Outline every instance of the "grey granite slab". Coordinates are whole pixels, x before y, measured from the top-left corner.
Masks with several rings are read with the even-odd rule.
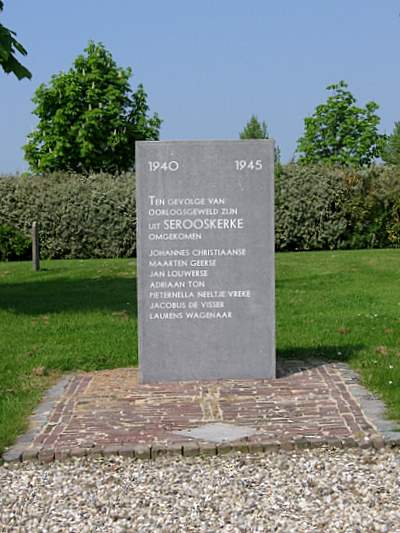
[[[138,255],[139,351],[140,380],[144,382],[230,378],[275,378],[275,287],[274,264],[274,146],[272,140],[251,140],[247,141],[154,141],[138,142],[136,148]]]

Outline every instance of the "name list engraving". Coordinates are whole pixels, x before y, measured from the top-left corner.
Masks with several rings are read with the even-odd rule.
[[[148,319],[153,320],[180,320],[184,319],[195,320],[231,319],[234,313],[229,307],[229,298],[251,298],[251,290],[244,287],[226,287],[215,290],[213,286],[213,271],[219,267],[221,263],[246,256],[247,248],[210,248],[202,246],[203,242],[207,245],[208,233],[214,231],[239,231],[245,227],[245,221],[237,207],[229,205],[228,199],[219,197],[160,198],[149,194],[147,205],[149,223],[147,238],[153,242],[162,241],[175,242],[198,241],[198,248],[150,248],[148,255],[149,276],[148,283],[148,297],[150,301]]]

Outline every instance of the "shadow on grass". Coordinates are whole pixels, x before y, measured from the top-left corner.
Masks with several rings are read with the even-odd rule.
[[[306,347],[296,347],[285,349],[277,349],[277,377],[283,377],[305,370],[318,367],[330,362],[346,362],[350,360],[352,356],[364,349],[364,345],[359,344],[355,345],[338,345],[332,346]]]
[[[0,308],[18,314],[41,315],[49,313],[72,312],[110,311],[119,311],[123,310],[133,317],[137,317],[136,281],[130,278],[114,277],[103,277],[95,279],[81,279],[75,280],[60,278],[43,282],[32,282],[16,284],[2,283],[0,289]]]

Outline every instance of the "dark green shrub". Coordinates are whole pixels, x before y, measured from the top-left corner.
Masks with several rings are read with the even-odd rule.
[[[400,198],[397,198],[394,202],[391,210],[391,214],[390,221],[387,227],[387,233],[389,241],[393,247],[400,247]]]
[[[311,250],[345,248],[349,249],[395,247],[400,246],[400,167],[378,166],[358,170],[319,165],[315,166],[309,165],[303,166],[292,164],[284,166],[276,178],[276,246],[278,250]]]
[[[23,232],[29,232],[33,221],[38,222],[40,236],[41,254],[42,258],[104,258],[134,256],[136,248],[136,217],[134,193],[134,177],[131,173],[115,176],[104,174],[89,176],[61,174],[44,176],[0,178],[0,224],[8,222]]]
[[[8,225],[0,225],[0,261],[19,260],[28,259],[31,252],[31,240],[13,227]]]
[[[321,166],[306,166],[291,164],[282,167],[280,173],[276,176],[275,193],[275,231],[276,249],[288,251],[299,250],[317,250],[343,248],[348,224],[343,207],[346,199],[347,189],[342,170],[331,167]]]
[[[396,247],[400,245],[400,171],[397,167],[383,166],[360,171],[356,175],[347,177],[348,185],[350,193],[344,206],[348,220],[348,234],[345,242],[349,248],[373,248]]]

